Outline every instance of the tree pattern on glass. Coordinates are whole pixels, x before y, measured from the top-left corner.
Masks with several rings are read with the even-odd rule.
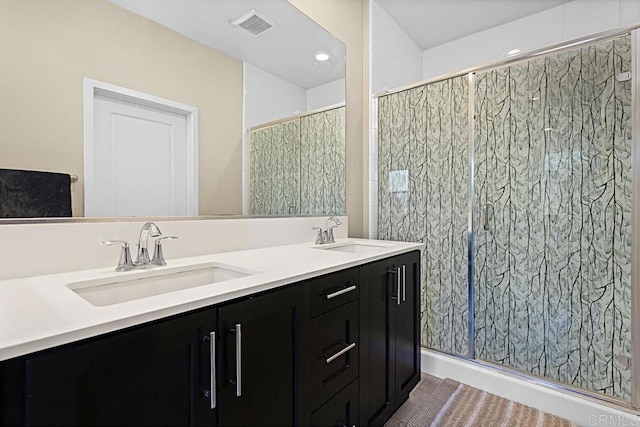
[[[616,359],[617,355],[631,355],[631,82],[618,82],[615,75],[632,70],[629,36],[480,73],[475,79],[475,152],[476,156],[474,222],[475,344],[477,357],[624,399],[630,399],[630,369]]]
[[[300,181],[301,189],[301,214],[312,214],[316,215],[329,214],[342,214],[346,213],[345,202],[345,107],[337,108],[305,116],[300,119],[301,137],[301,159],[300,163],[301,171]]]
[[[314,113],[270,126],[249,131],[249,187],[250,215],[330,214],[342,214],[346,213],[345,200],[345,106]]]
[[[300,120],[296,119],[249,132],[250,158],[250,213],[256,215],[278,215],[295,214],[299,212],[300,202],[299,177],[300,148],[299,139]]]
[[[618,81],[615,76],[631,69],[631,37],[624,37],[503,67],[477,74],[470,89],[464,76],[380,97],[378,106],[379,234],[382,239],[426,242],[422,263],[422,345],[438,350],[467,355],[468,282],[467,277],[467,228],[469,163],[467,106],[469,91],[473,89],[475,162],[474,179],[474,338],[476,357],[626,400],[630,400],[631,371],[617,356],[631,355],[631,237],[632,203],[631,146],[631,81]]]
[[[424,242],[427,249],[422,253],[421,340],[423,346],[451,353],[466,355],[468,342],[467,309],[468,305],[467,254],[469,156],[468,149],[468,78],[464,76],[381,97],[378,102],[378,121],[379,239]]]

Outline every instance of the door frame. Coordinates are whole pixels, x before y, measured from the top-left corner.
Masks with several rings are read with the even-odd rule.
[[[94,167],[94,104],[96,95],[100,95],[115,99],[133,103],[185,116],[187,121],[186,150],[187,163],[186,168],[187,173],[186,180],[187,208],[186,215],[193,216],[198,215],[198,108],[171,100],[115,85],[84,77],[83,82],[83,144],[84,152],[83,156],[84,188],[84,216],[91,216],[91,210],[94,205],[93,180],[92,172]]]

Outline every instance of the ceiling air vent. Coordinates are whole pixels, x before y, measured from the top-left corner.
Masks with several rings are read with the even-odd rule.
[[[267,18],[255,9],[254,9],[244,14],[232,22],[233,25],[243,29],[255,36],[258,36],[264,33],[271,28],[275,26],[275,23]]]

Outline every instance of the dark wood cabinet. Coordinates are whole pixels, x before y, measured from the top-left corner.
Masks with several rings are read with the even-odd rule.
[[[9,360],[0,363],[0,426],[26,425],[95,426],[237,426],[382,425],[406,398],[420,378],[419,327],[419,255],[418,251],[340,271],[281,288]]]
[[[107,425],[112,426],[215,425],[216,414],[207,398],[211,371],[208,339],[216,324],[216,311],[209,309],[168,319],[13,360],[5,364],[0,372],[0,402],[0,422],[4,425],[57,425],[66,426]],[[11,391],[11,382],[17,385],[18,395]]]
[[[312,396],[313,409],[317,408],[358,377],[359,351],[358,304],[356,300],[345,305],[313,318],[312,323],[311,366],[311,375],[313,391]]]
[[[226,426],[289,426],[309,424],[309,349],[310,323],[309,294],[307,286],[295,285],[287,288],[221,307],[219,311],[221,356],[220,365],[220,424]]]
[[[337,427],[341,426],[346,427],[359,426],[359,394],[358,380],[356,379],[333,397],[320,408],[311,414],[311,425],[315,427]]]
[[[361,295],[360,300],[360,317],[362,346],[360,364],[361,373],[360,382],[360,420],[364,425],[379,426],[383,425],[407,398],[410,392],[420,380],[420,359],[419,320],[420,316],[419,285],[420,272],[419,251],[402,255],[369,264],[360,268]]]

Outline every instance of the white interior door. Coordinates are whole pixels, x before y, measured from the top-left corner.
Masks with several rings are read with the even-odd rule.
[[[190,161],[189,130],[188,115],[171,109],[163,109],[156,105],[127,97],[115,97],[100,93],[93,93],[93,144],[87,155],[91,156],[92,168],[88,171],[85,210],[85,216],[165,216],[197,214],[197,192],[193,189],[194,162]]]

